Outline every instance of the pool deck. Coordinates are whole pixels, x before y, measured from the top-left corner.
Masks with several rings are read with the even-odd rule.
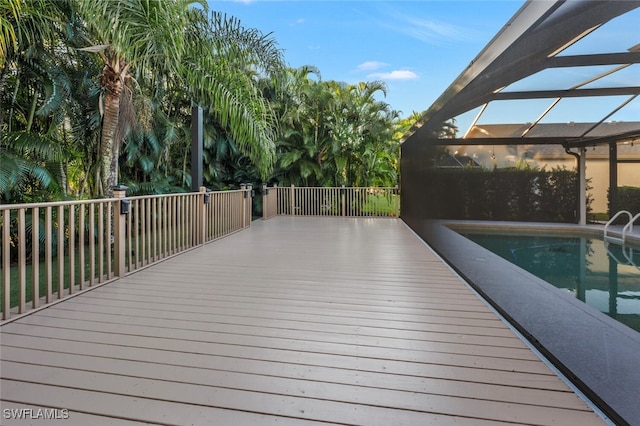
[[[558,289],[462,236],[450,228],[461,230],[476,229],[538,234],[552,232],[576,235],[596,235],[602,237],[603,226],[593,224],[588,226],[497,222],[493,223],[470,221],[425,221],[417,231],[462,276],[532,342],[587,394],[593,400],[604,407],[610,407],[613,413],[607,412],[617,424],[640,425],[640,406],[638,396],[640,385],[640,334],[576,299],[573,295]],[[633,236],[638,237],[638,226]]]
[[[596,425],[605,423],[481,298],[399,219],[292,218],[278,217],[191,251],[3,325],[0,329],[3,424],[120,425],[146,424],[179,425],[195,424],[246,425],[283,424],[444,425]],[[42,408],[57,409],[58,421],[8,419],[5,413],[37,413]]]

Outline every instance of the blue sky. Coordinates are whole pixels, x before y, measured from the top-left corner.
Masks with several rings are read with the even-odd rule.
[[[388,92],[384,100],[405,117],[416,111],[421,112],[430,106],[524,3],[518,0],[487,1],[473,0],[447,1],[441,0],[385,1],[243,0],[209,0],[210,8],[237,17],[245,27],[257,28],[264,33],[272,33],[283,53],[288,66],[313,65],[319,69],[323,80],[333,80],[355,83],[362,81],[382,80],[387,84]]]

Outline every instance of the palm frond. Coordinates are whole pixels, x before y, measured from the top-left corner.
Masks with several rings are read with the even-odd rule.
[[[12,150],[25,156],[28,152],[31,157],[41,161],[58,161],[69,156],[70,154],[59,141],[48,135],[38,134],[25,131],[17,131],[9,134],[3,139],[5,144],[13,149]]]
[[[35,179],[41,185],[46,188],[51,184],[52,180],[50,173],[43,167],[37,164],[28,162],[3,151],[0,151],[0,198],[8,192],[17,188],[30,177]]]

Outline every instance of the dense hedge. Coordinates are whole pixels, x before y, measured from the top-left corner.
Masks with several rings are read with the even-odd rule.
[[[432,169],[427,172],[424,190],[429,201],[427,215],[432,218],[448,219],[495,220],[557,222],[575,222],[577,218],[578,175],[575,171],[564,169],[556,169],[549,171],[542,169],[500,169],[488,170],[466,168],[462,169]]]
[[[618,187],[617,198],[617,211],[626,210],[634,214],[640,213],[640,187],[622,186],[624,187]],[[617,212],[610,212],[610,214],[614,214]]]

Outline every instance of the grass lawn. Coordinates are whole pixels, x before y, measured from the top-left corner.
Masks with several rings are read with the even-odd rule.
[[[18,305],[19,299],[19,269],[17,264],[10,267],[10,307],[14,307]],[[57,255],[51,261],[51,270],[52,292],[55,300],[57,297],[59,278],[59,268]],[[26,279],[26,303],[30,304],[33,298],[33,264],[28,264],[25,271]],[[42,297],[46,295],[47,282],[46,275],[46,263],[43,259],[38,265],[39,289],[39,296]],[[67,291],[71,280],[70,261],[70,257],[67,253],[63,258],[64,264],[63,269],[63,289]],[[80,274],[79,255],[76,249],[74,265],[74,281],[77,287],[80,282]],[[88,281],[90,273],[90,269],[88,255],[88,249],[86,249],[84,271],[85,269],[85,280]],[[95,260],[96,282],[99,272],[99,260],[96,252]],[[4,298],[4,282],[0,291],[0,297]],[[104,271],[106,272],[106,256],[104,255],[103,264]],[[2,308],[0,305],[0,313]]]
[[[368,195],[362,209],[362,213],[380,216],[390,216],[394,217],[397,216],[396,207],[396,197],[399,196],[394,194],[389,196],[381,195]]]

